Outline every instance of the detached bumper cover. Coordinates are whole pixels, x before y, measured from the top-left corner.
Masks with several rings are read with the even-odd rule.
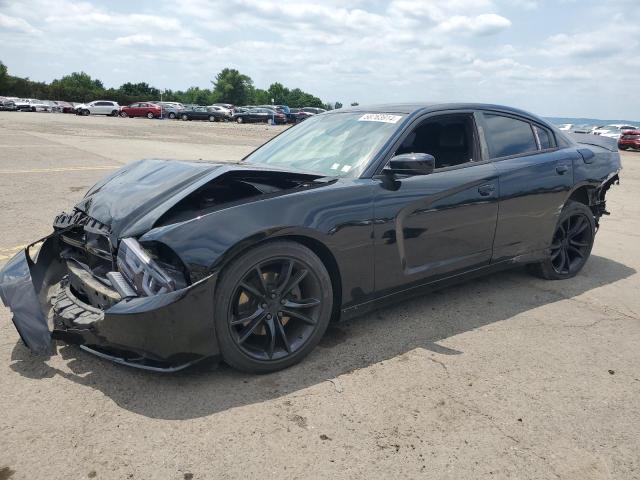
[[[187,366],[201,359],[219,355],[213,322],[213,295],[216,277],[212,276],[186,288],[166,294],[121,300],[105,310],[89,305],[75,295],[69,280],[69,272],[58,256],[58,239],[53,235],[44,241],[35,261],[29,258],[28,249],[17,254],[0,272],[0,296],[4,304],[12,310],[14,324],[26,346],[36,353],[48,353],[51,349],[51,337],[82,346],[87,350],[117,362],[148,369],[173,371]]]
[[[0,272],[0,298],[5,306],[9,307],[13,314],[13,322],[22,340],[28,348],[36,353],[45,354],[50,351],[51,339],[49,327],[45,316],[42,311],[33,285],[25,251],[21,251],[10,260]]]

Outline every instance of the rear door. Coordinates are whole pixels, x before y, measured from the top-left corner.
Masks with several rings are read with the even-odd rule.
[[[573,161],[578,159],[579,154],[572,148],[559,148],[557,140],[550,129],[527,118],[500,112],[482,112],[481,117],[481,127],[484,133],[485,146],[498,172],[500,197],[499,211],[494,246],[493,262],[503,260],[538,251],[548,247],[560,212],[573,183]]]

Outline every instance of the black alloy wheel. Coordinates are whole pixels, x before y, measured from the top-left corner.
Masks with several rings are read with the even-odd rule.
[[[168,116],[170,120],[171,119],[175,119],[176,118],[176,114],[172,112],[170,112]]]
[[[548,258],[541,262],[529,266],[530,271],[535,275],[545,279],[555,280],[571,278],[581,271],[589,258],[594,242],[596,230],[594,217],[590,208],[582,203],[573,201],[569,201],[561,213],[550,244]]]
[[[320,259],[304,246],[293,242],[272,242],[252,251],[232,264],[223,276],[216,298],[215,322],[221,348],[225,361],[236,368],[253,373],[264,373],[279,370],[298,362],[317,344],[326,329],[331,315],[333,299],[330,277]]]
[[[189,120],[189,118],[187,114],[183,114],[181,117],[183,121],[185,121]]]
[[[592,238],[592,234],[589,222],[585,215],[581,214],[578,214],[567,217],[561,224],[557,226],[553,241],[551,245],[551,262],[555,272],[560,275],[564,275],[574,273],[580,270],[588,257],[591,248]]]

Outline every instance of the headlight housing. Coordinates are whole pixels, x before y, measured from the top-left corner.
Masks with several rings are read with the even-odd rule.
[[[139,295],[144,296],[151,296],[170,292],[176,290],[177,285],[182,288],[184,282],[184,278],[174,278],[167,273],[135,239],[131,238],[121,240],[117,257],[117,265],[120,272]]]

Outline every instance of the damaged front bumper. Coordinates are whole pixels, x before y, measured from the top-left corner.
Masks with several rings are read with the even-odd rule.
[[[79,345],[85,350],[118,363],[151,370],[172,371],[184,368],[204,358],[217,356],[219,352],[213,324],[213,295],[216,279],[215,274],[183,289],[152,296],[121,299],[116,291],[93,283],[61,258],[59,237],[54,234],[41,241],[28,247],[12,258],[0,272],[0,299],[12,311],[14,324],[26,346],[36,353],[50,353],[52,338]]]

